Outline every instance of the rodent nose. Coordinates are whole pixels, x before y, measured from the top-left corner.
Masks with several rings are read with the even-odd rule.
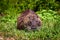
[[[36,29],[36,27],[31,27],[31,29]]]

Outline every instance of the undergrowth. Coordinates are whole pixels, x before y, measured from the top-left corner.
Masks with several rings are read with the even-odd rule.
[[[9,10],[5,12],[8,13],[8,14],[4,16],[0,16],[0,34],[1,38],[3,35],[3,38],[6,38],[11,37],[15,39],[16,40],[60,40],[60,15],[57,14],[57,12],[50,10],[45,10],[35,12],[38,14],[38,17],[39,15],[42,21],[42,25],[40,30],[39,28],[39,31],[34,31],[36,32],[30,31],[32,32],[26,32],[23,30],[19,30],[15,27],[17,27],[17,17],[20,16],[19,12],[16,12],[18,11],[14,9],[14,10],[11,11]]]

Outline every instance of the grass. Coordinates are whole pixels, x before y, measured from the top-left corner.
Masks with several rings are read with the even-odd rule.
[[[10,10],[7,13],[9,13],[8,15],[5,15],[5,16],[0,16],[0,35],[3,39],[7,39],[10,38],[12,40],[11,38],[15,39],[15,40],[60,40],[60,19],[59,18],[60,18],[60,15],[58,15],[57,13],[51,10],[47,11],[46,10],[43,10],[43,11],[37,11],[36,13],[41,17],[41,20],[42,20],[42,26],[41,26],[41,29],[38,31],[33,32],[31,31],[31,32],[25,32],[24,30],[19,30],[15,28],[17,27],[17,18],[19,15],[16,10],[14,10],[15,13],[13,13],[13,11],[12,12]],[[11,14],[10,14],[11,13]]]

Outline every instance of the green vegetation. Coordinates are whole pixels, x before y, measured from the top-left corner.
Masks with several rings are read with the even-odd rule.
[[[60,40],[60,12],[59,13],[58,12],[60,8],[60,4],[59,1],[53,0],[45,0],[47,1],[43,0],[29,0],[31,1],[25,0],[1,0],[0,3],[0,36],[3,38],[10,38],[11,37],[15,39],[16,40]],[[24,30],[18,30],[16,29],[17,25],[17,17],[21,15],[19,14],[25,10],[27,9],[31,9],[35,11],[36,11],[37,15],[39,15],[41,17],[42,23],[41,29],[39,31],[31,32],[33,31],[29,32],[25,32]],[[58,10],[58,11],[57,11],[57,10]]]

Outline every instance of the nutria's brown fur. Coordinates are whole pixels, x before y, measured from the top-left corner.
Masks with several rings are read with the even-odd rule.
[[[21,30],[21,29],[25,29],[30,30],[39,28],[41,25],[41,21],[40,17],[36,14],[35,13],[35,12],[31,10],[27,10],[25,11],[21,14],[22,15],[18,17],[17,22],[17,28]]]

